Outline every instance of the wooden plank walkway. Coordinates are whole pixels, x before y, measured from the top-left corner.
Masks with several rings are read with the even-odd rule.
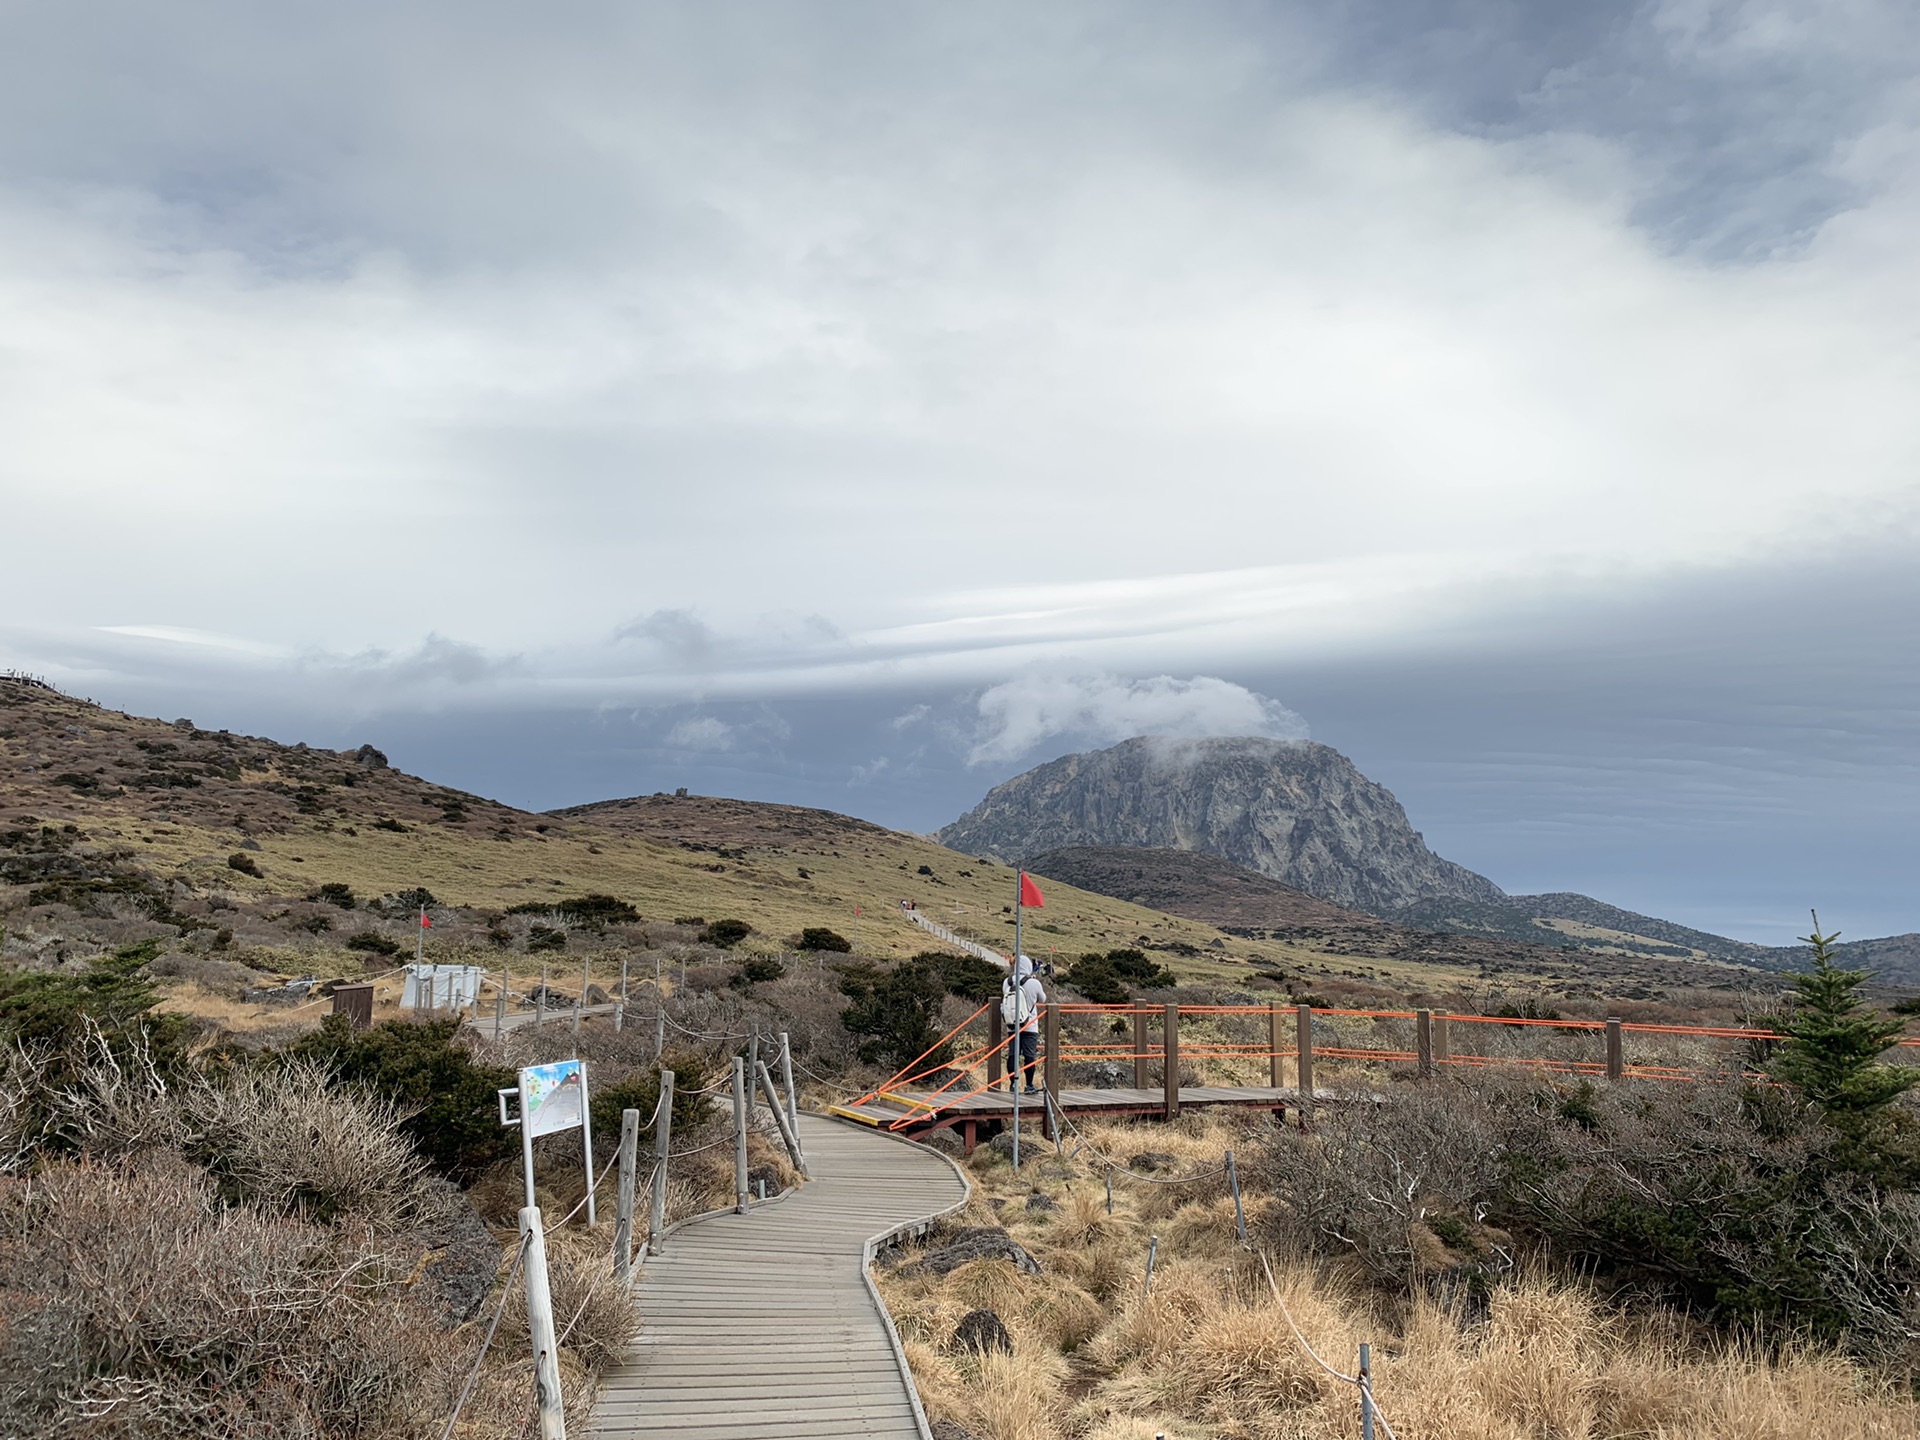
[[[922,1440],[927,1432],[888,1321],[866,1274],[867,1242],[963,1204],[969,1190],[956,1168],[941,1155],[838,1120],[802,1114],[800,1140],[814,1177],[796,1191],[741,1216],[730,1212],[698,1219],[668,1233],[660,1252],[645,1259],[635,1288],[644,1330],[622,1364],[607,1375],[600,1394],[592,1432],[602,1440],[633,1436],[726,1440],[851,1436]]]
[[[1010,1121],[1015,1110],[1012,1094],[998,1087],[975,1094],[931,1096],[925,1091],[893,1091],[899,1098],[833,1106],[833,1113],[863,1124],[886,1128],[911,1113],[913,1119],[901,1132],[918,1135],[940,1128],[958,1128],[970,1153],[978,1139],[981,1121]],[[1164,1115],[1166,1093],[1160,1088],[1065,1088],[1058,1093],[1057,1106],[1068,1117],[1126,1118]],[[1244,1087],[1180,1086],[1177,1105],[1182,1109],[1224,1105],[1268,1110],[1278,1114],[1301,1103],[1296,1087]],[[1040,1095],[1022,1095],[1019,1109],[1023,1122],[1043,1123],[1044,1101]],[[1334,1099],[1334,1092],[1316,1087],[1315,1098]],[[929,1108],[921,1109],[908,1102],[917,1101]]]

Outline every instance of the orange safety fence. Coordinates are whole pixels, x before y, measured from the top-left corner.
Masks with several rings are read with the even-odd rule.
[[[854,1103],[885,1101],[904,1111],[888,1128],[897,1129],[986,1092],[994,1082],[987,1064],[1008,1039],[990,1040],[961,1054],[929,1063],[993,1007],[982,1004],[909,1065]],[[1688,1025],[1581,1018],[1551,1018],[1428,1012],[1431,1021],[1564,1031],[1592,1039],[1611,1029],[1621,1034],[1777,1043],[1791,1038],[1774,1030],[1724,1025]],[[1607,1075],[1605,1061],[1541,1056],[1493,1056],[1468,1053],[1428,1055],[1429,1065],[1465,1068],[1517,1065],[1580,1075]],[[1118,1061],[1165,1057],[1163,1044],[1139,1048],[1117,1028],[1112,1038],[1081,1040],[1059,1037],[1058,1058]],[[1182,1060],[1298,1058],[1297,1048],[1209,1038],[1176,1046]],[[1046,1007],[1060,1017],[1164,1017],[1168,1006],[1136,1003],[1054,1002]],[[1421,1056],[1410,1050],[1315,1044],[1311,1053],[1317,1058],[1388,1064],[1418,1064]],[[1178,1005],[1179,1017],[1297,1015],[1299,1006],[1243,1005]],[[1619,1070],[1628,1078],[1691,1080],[1716,1072],[1622,1059]],[[1418,1022],[1420,1011],[1313,1007],[1313,1017]],[[1920,1049],[1920,1036],[1894,1041],[1895,1048]],[[907,1088],[923,1080],[934,1087],[917,1092]],[[1755,1072],[1741,1071],[1750,1078],[1764,1078]]]

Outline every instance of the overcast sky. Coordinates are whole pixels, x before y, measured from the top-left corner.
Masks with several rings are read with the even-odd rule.
[[[0,658],[112,705],[320,743],[381,742],[410,770],[536,807],[686,784],[932,829],[1027,764],[1138,732],[1312,734],[1397,791],[1434,847],[1513,890],[1572,889],[1755,940],[1800,933],[1808,904],[1852,936],[1920,929],[1920,580],[1919,10],[1897,3],[868,4],[70,3],[0,9]]]

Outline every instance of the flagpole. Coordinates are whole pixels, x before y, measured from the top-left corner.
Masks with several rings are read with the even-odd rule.
[[[1016,867],[1016,901],[1014,909],[1016,918],[1016,941],[1013,968],[1017,974],[1019,956],[1023,950],[1023,888],[1024,872]]]

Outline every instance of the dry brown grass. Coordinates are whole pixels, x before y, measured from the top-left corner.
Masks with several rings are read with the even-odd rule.
[[[885,1271],[879,1276],[931,1418],[951,1420],[982,1440],[1287,1440],[1347,1440],[1358,1428],[1353,1388],[1328,1377],[1297,1343],[1255,1257],[1235,1244],[1231,1201],[1217,1185],[1169,1186],[1117,1179],[1111,1216],[1098,1169],[1086,1162],[1095,1150],[1122,1161],[1147,1150],[1175,1156],[1178,1174],[1208,1169],[1248,1138],[1243,1118],[1200,1114],[1170,1126],[1088,1125],[1082,1162],[1063,1168],[1039,1145],[1017,1178],[1004,1160],[977,1152],[969,1166],[979,1191],[962,1224],[1001,1223],[1044,1267],[1032,1278],[999,1261],[974,1261],[944,1278]],[[1387,1307],[1370,1291],[1296,1261],[1276,1268],[1279,1292],[1300,1327],[1329,1363],[1351,1372],[1361,1340],[1374,1343],[1376,1395],[1403,1440],[1717,1440],[1724,1436],[1904,1440],[1920,1432],[1920,1410],[1891,1381],[1834,1354],[1806,1349],[1766,1355],[1654,1312],[1622,1312],[1581,1287],[1529,1274],[1495,1290],[1478,1313],[1466,1317],[1428,1299]],[[1015,1342],[1011,1357],[949,1350],[955,1324],[972,1308],[995,1309]],[[1161,1240],[1151,1295],[1141,1293],[1148,1236]],[[1038,1191],[1060,1208],[1032,1211],[1025,1202]]]

